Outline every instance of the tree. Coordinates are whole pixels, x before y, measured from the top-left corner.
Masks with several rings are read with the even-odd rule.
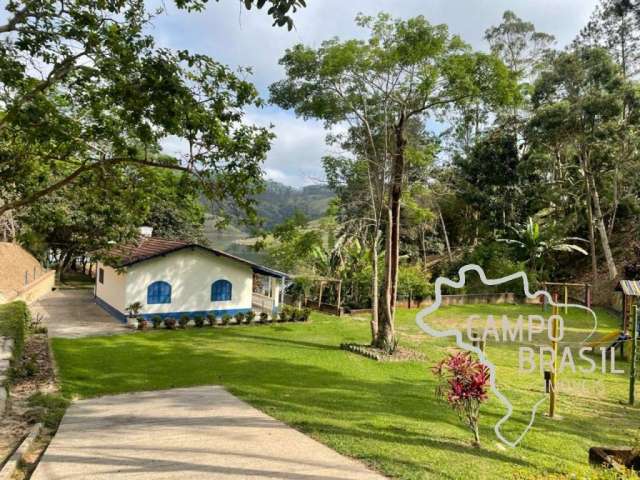
[[[581,48],[575,51],[561,53],[536,82],[533,98],[534,112],[528,126],[528,139],[535,148],[547,149],[553,152],[552,157],[568,175],[578,176],[583,186],[586,200],[585,208],[589,227],[597,230],[606,262],[609,278],[614,279],[618,274],[611,250],[609,232],[607,228],[603,203],[607,200],[600,193],[610,187],[607,173],[613,171],[615,166],[622,167],[627,163],[637,161],[637,154],[619,155],[620,147],[627,143],[621,140],[631,132],[637,131],[638,111],[638,91],[624,79],[619,68],[605,50],[596,48]],[[629,113],[624,116],[620,114],[626,107]],[[594,235],[590,233],[592,244]]]
[[[620,67],[625,78],[634,78],[640,71],[640,3],[636,0],[601,0],[595,9],[588,23],[580,32],[574,42],[574,46],[600,47],[608,50]]]
[[[0,216],[8,211],[29,205],[79,179],[86,172],[114,169],[124,164],[136,164],[189,173],[198,179],[211,200],[220,202],[231,198],[250,214],[253,195],[261,188],[261,167],[272,135],[268,130],[247,124],[243,119],[243,109],[250,105],[262,105],[254,87],[229,69],[206,56],[156,47],[152,37],[144,33],[151,18],[142,0],[73,0],[69,1],[11,0],[6,3],[6,20],[0,27]],[[243,0],[245,8],[269,6],[268,12],[278,25],[293,25],[289,13],[306,4],[303,0]],[[160,142],[169,137],[182,139],[189,152],[175,162],[158,155]],[[207,2],[203,0],[176,0],[176,6],[189,10],[201,10]]]
[[[540,224],[536,222],[530,217],[525,227],[518,228],[512,227],[513,232],[516,234],[516,238],[510,239],[498,239],[498,241],[513,245],[523,252],[530,268],[534,271],[539,278],[543,276],[543,271],[545,266],[549,261],[551,252],[577,252],[587,256],[589,254],[583,248],[574,243],[568,243],[574,241],[584,241],[584,239],[573,237],[560,237],[551,229],[541,230]]]
[[[381,166],[380,178],[388,179],[387,198],[383,216],[386,227],[385,266],[380,307],[379,327],[375,344],[390,351],[396,344],[394,322],[400,249],[400,210],[406,170],[407,133],[412,122],[422,123],[427,117],[442,114],[454,105],[463,105],[481,98],[493,103],[502,103],[513,99],[512,77],[502,63],[493,56],[473,52],[459,37],[450,35],[445,25],[430,25],[423,16],[405,20],[394,20],[386,13],[375,17],[357,16],[358,25],[369,30],[369,40],[326,40],[318,50],[298,45],[287,51],[280,62],[285,68],[287,78],[270,87],[272,101],[284,108],[293,109],[302,117],[323,119],[328,128],[347,122],[363,134],[360,143],[368,153],[366,158],[373,159]],[[383,139],[382,151],[378,151],[377,134]]]
[[[154,235],[188,239],[199,238],[203,220],[202,208],[198,200],[199,196],[193,193],[192,179],[187,176],[170,171],[159,171],[146,167],[121,166],[105,172],[98,170],[84,173],[77,182],[50,194],[47,202],[39,202],[20,210],[19,219],[21,227],[18,239],[41,258],[52,256],[56,258],[61,277],[75,258],[95,256],[98,251],[114,243],[127,242],[136,238],[141,224],[154,226]],[[167,211],[171,212],[176,216],[166,216]],[[161,223],[153,222],[160,217]]]
[[[531,22],[527,22],[518,17],[513,11],[506,10],[503,15],[501,24],[491,27],[485,31],[485,39],[489,44],[491,51],[501,59],[507,65],[510,70],[516,74],[518,79],[526,82],[530,81],[543,62],[545,57],[549,54],[549,50],[555,39],[552,35],[536,31],[535,27]]]

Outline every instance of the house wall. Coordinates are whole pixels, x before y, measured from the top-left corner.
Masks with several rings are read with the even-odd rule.
[[[95,295],[100,305],[108,311],[122,320],[124,320],[125,309],[128,304],[126,297],[126,290],[127,276],[126,272],[120,273],[111,267],[98,262],[96,273]],[[104,269],[104,283],[99,282],[99,275],[100,269]]]
[[[133,265],[128,268],[126,287],[126,305],[139,301],[143,306],[141,314],[148,318],[158,315],[178,317],[182,315],[196,316],[211,313],[220,316],[226,313],[232,315],[241,311],[249,311],[252,306],[253,271],[248,265],[198,249],[185,249]],[[147,287],[155,281],[166,281],[172,286],[171,304],[147,304]],[[232,285],[232,297],[231,301],[211,302],[211,284],[220,279],[228,280]]]

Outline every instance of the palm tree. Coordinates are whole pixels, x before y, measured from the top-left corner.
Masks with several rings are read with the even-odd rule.
[[[574,243],[568,242],[579,241],[586,242],[586,240],[578,237],[556,237],[554,232],[550,229],[542,232],[539,224],[529,217],[527,224],[519,228],[511,227],[517,238],[509,239],[498,239],[498,241],[514,245],[524,253],[526,254],[527,262],[532,270],[538,274],[542,274],[546,262],[553,252],[577,252],[585,255],[589,255],[587,251]]]

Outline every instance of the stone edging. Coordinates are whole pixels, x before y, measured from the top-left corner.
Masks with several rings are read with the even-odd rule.
[[[36,424],[9,458],[0,471],[0,480],[10,480],[13,476],[21,462],[21,461],[32,445],[34,441],[40,433],[42,429],[42,424]]]
[[[7,337],[0,337],[0,415],[4,413],[6,408],[8,396],[8,384],[9,372],[13,355],[14,345],[14,339]]]

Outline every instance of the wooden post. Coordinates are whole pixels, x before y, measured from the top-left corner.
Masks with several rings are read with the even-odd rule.
[[[568,312],[568,288],[565,284],[564,289],[564,298],[565,310],[565,314],[569,313]]]
[[[638,308],[637,304],[634,308],[633,319],[631,345],[630,373],[629,394],[629,404],[634,407],[635,401],[635,390],[637,357],[638,329],[638,323],[639,319],[638,314]]]
[[[585,305],[588,307],[586,308],[591,308],[591,285],[589,284],[585,284]]]
[[[557,392],[558,355],[558,344],[557,340],[558,332],[558,320],[556,316],[558,315],[558,308],[557,304],[558,296],[557,291],[554,295],[553,300],[554,304],[552,310],[553,321],[552,326],[552,361],[551,382],[549,412],[549,417],[553,418],[555,415]]]
[[[337,285],[337,303],[338,315],[340,315],[341,301],[341,291],[342,281],[340,280]]]

